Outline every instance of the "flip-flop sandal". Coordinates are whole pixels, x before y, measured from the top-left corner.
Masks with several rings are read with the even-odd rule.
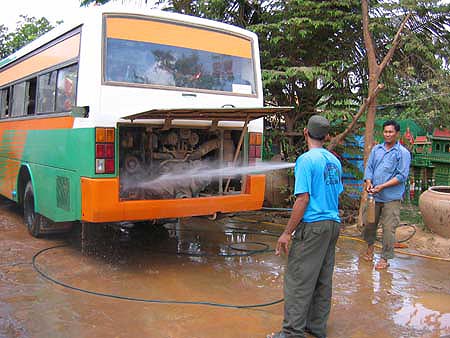
[[[380,261],[375,265],[375,269],[378,270],[382,270],[386,269],[390,266],[389,262],[384,261]]]
[[[280,332],[277,332],[270,334],[267,335],[266,338],[286,338],[285,334],[283,332],[279,331]]]

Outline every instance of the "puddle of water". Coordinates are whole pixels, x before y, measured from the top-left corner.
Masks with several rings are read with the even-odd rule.
[[[416,330],[426,330],[438,334],[442,336],[450,334],[450,295],[426,292],[419,292],[417,297],[406,299],[403,304],[400,310],[394,314],[393,319],[396,324]]]

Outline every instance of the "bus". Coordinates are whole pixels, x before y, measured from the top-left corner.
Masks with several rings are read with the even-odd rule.
[[[82,222],[82,231],[96,224],[147,221],[261,209],[264,198],[265,178],[260,174],[223,178],[188,176],[190,172],[260,161],[264,115],[288,111],[290,107],[264,107],[257,35],[237,27],[191,16],[146,9],[134,9],[105,5],[85,9],[80,17],[57,27],[11,55],[0,61],[0,194],[23,207],[24,221],[31,235],[37,237],[50,232],[66,231],[76,222]],[[160,176],[169,177],[172,173],[187,174],[183,179],[157,181]]]

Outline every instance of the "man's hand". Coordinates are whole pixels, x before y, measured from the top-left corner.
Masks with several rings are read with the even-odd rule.
[[[370,192],[371,193],[375,194],[378,193],[384,189],[384,186],[383,185],[379,185],[374,187],[373,187]]]
[[[366,180],[366,191],[369,193],[374,193],[372,192],[373,188],[374,188],[372,183],[371,180]]]
[[[278,257],[281,253],[288,255],[289,247],[289,243],[291,239],[291,235],[289,233],[283,232],[279,238],[277,242],[277,245],[275,253]]]

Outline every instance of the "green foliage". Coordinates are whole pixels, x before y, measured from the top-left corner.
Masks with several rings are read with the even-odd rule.
[[[275,135],[276,139],[284,136],[292,146],[302,141],[301,131],[308,117],[315,113],[325,112],[335,120],[346,125],[357,110],[363,98],[367,96],[368,72],[361,23],[361,2],[356,0],[341,0],[321,1],[301,0],[287,1],[275,0],[263,1],[241,0],[228,1],[222,0],[160,0],[156,2],[166,10],[217,20],[238,26],[254,31],[259,37],[263,80],[266,103],[272,105],[288,105],[296,107],[293,111],[284,115],[278,125],[281,135]],[[379,0],[370,2],[370,27],[377,52],[381,59],[388,52],[393,38],[405,14],[409,11],[413,14],[402,37],[402,42],[382,77],[386,89],[379,95],[379,102],[383,109],[383,114],[400,118],[407,117],[418,118],[420,123],[429,130],[433,123],[439,122],[448,125],[448,73],[450,38],[448,31],[450,7],[437,0],[411,0],[397,1]],[[82,6],[94,3],[103,4],[109,0],[82,0]],[[392,103],[406,102],[399,105]]]
[[[402,40],[402,44],[391,63],[383,75],[383,80],[387,88],[379,96],[379,105],[378,116],[385,118],[390,117],[400,119],[412,118],[425,129],[431,131],[435,126],[450,127],[450,118],[448,113],[450,106],[449,55],[449,48],[450,32],[448,28],[450,21],[450,6],[439,4],[439,1],[408,1],[405,8],[412,11],[414,15],[408,24],[406,34]]]
[[[7,28],[0,24],[0,60],[11,54],[53,28],[47,19],[43,17],[39,19],[32,17],[21,15],[15,32],[9,33]]]
[[[108,3],[111,0],[80,0],[80,6],[88,6],[92,4],[101,5]]]

